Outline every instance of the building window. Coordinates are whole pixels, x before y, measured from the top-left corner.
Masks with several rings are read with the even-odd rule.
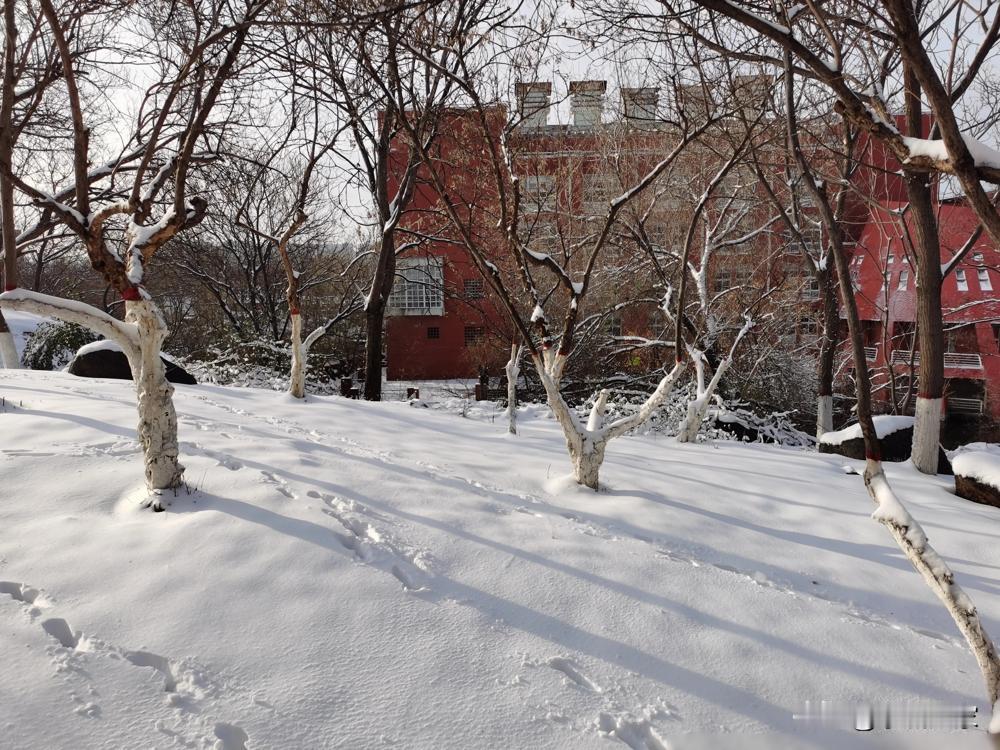
[[[977,272],[977,276],[980,288],[983,291],[992,291],[992,283],[987,269],[979,269]]]
[[[853,268],[850,272],[852,288],[855,291],[859,291],[861,287],[860,270],[857,268]]]
[[[473,346],[482,342],[485,337],[485,331],[484,327],[478,326],[468,326],[464,328],[464,346]]]
[[[997,351],[1000,352],[1000,324],[992,323],[992,329],[996,345]]]
[[[894,255],[891,251],[887,256],[887,264],[893,264],[895,261],[895,257]]]
[[[596,173],[583,175],[583,210],[586,215],[602,215],[608,212],[611,201],[619,195],[621,191],[616,175],[612,173]]]
[[[978,252],[972,253],[972,258],[973,262],[978,263],[982,263],[984,259],[983,253]]]
[[[465,279],[463,283],[464,287],[464,294],[467,299],[480,299],[485,296],[484,289],[484,283],[483,279],[477,278],[475,279]]]
[[[898,284],[897,288],[900,290],[906,290],[908,283],[909,273],[908,269],[904,269],[900,271],[898,280]]]
[[[811,222],[806,225],[800,226],[801,246],[798,242],[793,242],[786,246],[785,252],[789,254],[795,254],[803,251],[813,257],[817,257],[821,254],[822,246],[822,232],[819,226]]]
[[[853,258],[852,263],[855,266],[859,267],[863,264],[865,256],[863,255],[858,255]]]
[[[440,327],[433,326],[427,328],[427,339],[440,339]]]
[[[958,291],[968,291],[969,288],[966,273],[964,269],[957,269],[955,273],[956,277],[956,282]]]
[[[715,277],[715,289],[716,293],[726,291],[732,287],[732,273],[726,270],[718,271]]]
[[[422,258],[404,258],[398,262],[396,278],[388,305],[394,314],[411,315],[444,315],[443,272],[442,258],[424,257]]]
[[[814,336],[819,334],[819,325],[817,320],[813,318],[801,318],[799,327],[800,333],[804,336]]]
[[[524,178],[521,199],[522,210],[527,213],[535,213],[556,210],[556,192],[555,177],[551,175],[529,175]]]

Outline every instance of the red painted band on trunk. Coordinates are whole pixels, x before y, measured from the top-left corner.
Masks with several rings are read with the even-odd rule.
[[[17,289],[18,288],[16,284],[12,285],[7,284],[9,285],[5,285],[4,290],[5,291],[13,291]]]
[[[122,299],[126,301],[139,301],[141,298],[140,293],[138,287],[127,287],[122,293]]]
[[[881,462],[881,457],[880,453],[870,454],[866,452],[866,460],[872,460],[877,462]]]
[[[918,398],[928,400],[932,400],[939,399],[942,397],[940,396],[931,395],[926,393],[918,393]]]
[[[296,316],[300,315],[300,311],[299,308],[290,308],[290,314],[294,316]]]

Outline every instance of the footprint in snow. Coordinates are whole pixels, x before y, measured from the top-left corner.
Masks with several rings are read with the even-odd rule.
[[[567,657],[552,657],[546,660],[545,664],[551,668],[560,672],[573,683],[586,690],[598,694],[603,692],[602,688],[583,673],[578,665],[571,659]]]

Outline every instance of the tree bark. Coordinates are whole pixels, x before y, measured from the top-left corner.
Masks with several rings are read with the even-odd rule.
[[[366,333],[364,399],[370,401],[380,401],[382,392],[383,330],[385,314],[385,305],[372,300],[365,312],[366,324]]]
[[[835,356],[839,341],[839,330],[840,320],[833,275],[828,269],[819,273],[819,283],[823,296],[823,335],[818,363],[818,393],[816,435],[818,440],[825,432],[833,431],[833,389]]]
[[[505,372],[507,380],[507,408],[506,413],[508,424],[508,434],[517,435],[517,381],[520,370],[520,359],[523,349],[515,342],[511,350],[511,356],[505,367]]]
[[[570,452],[573,468],[574,478],[577,483],[596,491],[599,487],[599,471],[604,459],[607,442],[603,440],[596,441],[587,437],[577,446],[570,444]]]
[[[289,392],[292,397],[301,399],[305,397],[305,387],[306,361],[308,354],[302,343],[302,315],[294,311],[291,315],[291,364]]]
[[[937,474],[940,428],[940,408],[944,385],[943,352],[944,348],[941,297],[942,281],[940,243],[928,175],[905,171],[904,178],[915,237],[914,245],[917,257],[917,325],[920,354],[918,394],[911,457],[916,468],[922,473]],[[922,106],[920,100],[920,86],[909,64],[904,64],[904,79],[906,90],[906,111],[907,127],[912,137],[922,138]]]
[[[160,356],[162,343],[168,331],[158,307],[150,300],[126,302],[126,322],[135,324],[138,334],[138,352],[132,352],[129,358],[136,387],[139,418],[137,432],[144,456],[146,482],[150,490],[163,490],[176,488],[182,484],[184,468],[178,461],[179,452],[176,415],[172,399],[174,389],[167,379],[164,365]],[[158,500],[154,500],[153,509],[161,509]]]

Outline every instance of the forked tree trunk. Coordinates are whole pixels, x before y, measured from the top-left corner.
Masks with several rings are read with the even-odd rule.
[[[21,369],[20,359],[17,352],[13,334],[1,312],[0,313],[0,361],[5,369]]]
[[[134,324],[138,332],[138,352],[133,351],[129,357],[137,392],[139,419],[137,431],[144,456],[146,482],[150,490],[175,489],[182,484],[184,468],[179,462],[179,454],[176,415],[172,399],[174,388],[166,378],[166,370],[160,355],[163,341],[167,333],[166,325],[156,304],[150,300],[126,302],[126,322]],[[158,501],[153,501],[154,508],[158,508]]]
[[[303,345],[302,338],[302,315],[294,312],[291,316],[291,365],[289,389],[289,395],[300,399],[305,397],[305,382],[307,358],[308,354]]]
[[[547,402],[553,414],[563,431],[573,468],[573,476],[577,483],[597,491],[599,484],[599,472],[604,459],[608,442],[645,423],[656,409],[664,402],[683,370],[683,364],[679,359],[670,372],[664,375],[657,387],[635,413],[605,424],[605,413],[609,391],[603,389],[596,398],[586,425],[582,424],[578,416],[565,400],[559,389],[559,381],[565,362],[565,354],[556,354],[550,361],[539,356],[533,356],[533,362],[546,392]]]
[[[704,352],[693,348],[688,349],[696,368],[696,398],[688,403],[686,416],[680,426],[677,438],[677,442],[695,442],[702,422],[706,415],[710,402],[716,391],[719,383],[732,364],[737,349],[742,340],[753,326],[752,320],[747,315],[745,324],[737,334],[727,355],[718,365],[713,376],[706,386],[705,381],[705,372],[706,358]]]

